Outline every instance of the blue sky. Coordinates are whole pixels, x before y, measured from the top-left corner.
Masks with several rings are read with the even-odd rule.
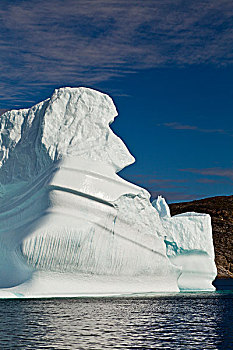
[[[111,95],[116,103],[119,115],[112,126],[113,130],[123,139],[136,159],[136,163],[121,172],[121,176],[148,189],[154,198],[158,194],[163,194],[170,202],[196,199],[211,196],[232,194],[233,166],[232,151],[233,147],[233,86],[233,2],[228,0],[187,1],[163,0],[116,0],[29,0],[0,0],[0,72],[1,76],[0,93],[0,109],[27,107],[50,96],[54,88],[62,86],[86,86],[98,89]]]

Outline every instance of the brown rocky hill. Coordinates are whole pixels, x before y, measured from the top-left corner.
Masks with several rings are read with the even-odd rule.
[[[215,250],[215,259],[217,267],[218,273],[218,278],[233,278],[233,196],[219,196],[199,200],[191,201],[193,202],[174,203],[169,205],[171,211],[171,215],[179,214],[185,212],[192,212],[206,213],[211,216],[213,233],[213,238]]]

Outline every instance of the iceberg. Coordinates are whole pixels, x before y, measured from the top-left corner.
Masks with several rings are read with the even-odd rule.
[[[159,214],[166,233],[164,240],[166,247],[167,255],[172,263],[173,264],[182,267],[182,273],[178,281],[179,290],[209,290],[214,289],[211,284],[217,275],[217,271],[214,259],[214,249],[212,239],[212,233],[211,218],[209,214],[206,214],[191,212],[184,213],[171,217],[169,208],[165,200],[162,196],[158,196],[157,200],[152,202],[153,207],[157,210]]]
[[[0,298],[34,298],[41,297],[127,295],[134,293],[178,292],[182,290],[209,290],[214,289],[211,283],[216,274],[210,216],[192,213],[170,217],[168,206],[162,197],[151,204],[148,191],[121,178],[117,173],[125,167],[133,163],[134,159],[121,139],[112,132],[110,125],[118,113],[111,98],[103,93],[84,87],[74,88],[66,88],[56,89],[50,98],[28,109],[13,110],[2,114],[0,121]]]

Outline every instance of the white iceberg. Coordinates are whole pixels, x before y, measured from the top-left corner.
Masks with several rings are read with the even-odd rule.
[[[155,207],[159,214],[166,233],[164,240],[167,251],[167,255],[173,264],[182,267],[182,273],[178,280],[178,285],[181,290],[205,290],[214,289],[212,286],[212,282],[216,276],[217,272],[214,260],[214,250],[212,238],[212,232],[211,219],[210,215],[206,214],[191,212],[184,213],[171,217],[169,208],[166,202],[162,196],[160,196],[151,204]]]
[[[216,273],[210,220],[208,216],[192,215],[169,217],[167,204],[160,198],[154,208],[150,202],[150,194],[145,190],[120,178],[116,173],[135,161],[120,138],[113,133],[109,126],[117,115],[116,109],[110,97],[93,89],[82,88],[62,88],[55,91],[51,98],[27,109],[9,111],[2,115],[0,122],[0,297],[29,297],[106,295],[159,292],[176,292],[182,289],[193,289],[208,290],[213,288],[211,283]],[[204,273],[196,267],[198,261],[202,267],[202,259],[206,264]],[[174,248],[168,249],[168,241],[177,246],[178,251]],[[195,275],[198,282],[194,284],[191,275]],[[184,257],[191,252],[191,258]]]

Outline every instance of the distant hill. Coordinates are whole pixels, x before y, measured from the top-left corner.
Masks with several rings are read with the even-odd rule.
[[[217,267],[218,273],[218,278],[233,278],[233,196],[219,196],[217,197],[213,197],[200,200],[196,200],[191,202],[175,203],[169,205],[171,211],[171,215],[179,214],[185,212],[193,212],[205,213],[210,214],[212,220],[213,236],[215,251],[215,259]]]

